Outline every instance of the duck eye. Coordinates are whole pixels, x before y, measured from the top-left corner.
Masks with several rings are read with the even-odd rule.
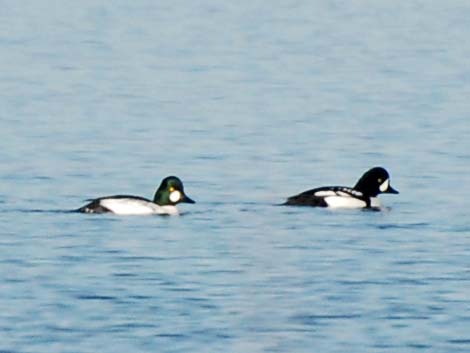
[[[170,193],[174,191],[175,189],[172,185],[169,189]]]
[[[379,178],[378,181],[378,183],[382,183],[382,178]]]

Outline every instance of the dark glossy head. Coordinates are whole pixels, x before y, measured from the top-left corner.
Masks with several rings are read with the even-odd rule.
[[[196,203],[186,195],[185,196],[183,184],[180,179],[174,176],[169,176],[162,180],[162,181],[154,196],[154,202],[160,206],[171,205],[175,205],[179,203]]]
[[[380,167],[375,167],[365,172],[354,187],[354,189],[360,191],[365,195],[369,196],[374,197],[381,193],[399,194],[399,192],[390,186],[390,177],[388,173],[384,168]]]

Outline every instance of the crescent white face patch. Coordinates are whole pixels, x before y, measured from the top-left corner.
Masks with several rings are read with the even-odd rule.
[[[381,192],[385,192],[389,187],[389,179],[386,179],[379,187],[379,188]]]
[[[182,196],[180,191],[176,190],[171,192],[169,198],[171,202],[176,203],[181,200],[181,198]]]

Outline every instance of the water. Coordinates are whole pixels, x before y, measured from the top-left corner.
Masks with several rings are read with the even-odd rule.
[[[4,1],[0,15],[0,126],[1,130],[0,161],[0,351],[5,352],[398,352],[462,352],[470,350],[470,200],[470,124],[469,5],[464,2],[334,2],[288,1],[280,5],[258,1],[221,4],[204,0],[197,2],[33,2]],[[363,172],[374,165],[386,166],[400,195],[381,196],[388,209],[383,212],[337,211],[272,206],[294,193],[325,184],[353,185]],[[150,198],[163,176],[178,174],[196,205],[182,205],[182,217],[134,217],[94,216],[62,212],[82,206],[85,198],[126,192]]]

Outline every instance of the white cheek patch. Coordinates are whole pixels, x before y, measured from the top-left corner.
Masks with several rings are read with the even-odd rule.
[[[172,192],[171,191],[169,198],[171,202],[176,203],[180,201],[182,196],[181,192],[177,190],[176,190]]]
[[[379,189],[381,192],[385,192],[389,187],[389,179],[386,179],[379,187]]]

